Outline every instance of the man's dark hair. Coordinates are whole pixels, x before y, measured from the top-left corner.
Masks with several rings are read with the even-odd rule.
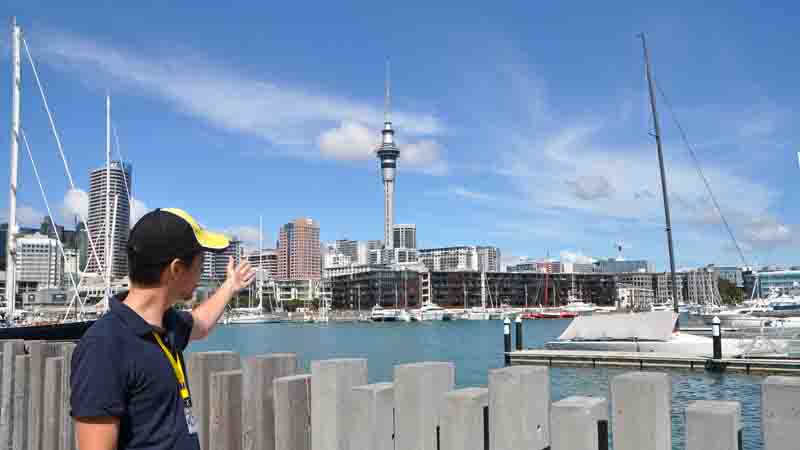
[[[181,261],[187,268],[191,266],[195,258],[202,255],[202,251],[198,250],[177,256],[168,260],[157,262],[148,261],[137,258],[135,252],[128,249],[128,267],[130,282],[138,285],[151,287],[159,285],[162,273],[175,258]]]

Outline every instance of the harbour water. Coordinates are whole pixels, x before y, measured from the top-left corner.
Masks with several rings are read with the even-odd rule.
[[[487,385],[489,369],[502,367],[502,322],[498,320],[486,321],[423,322],[405,323],[344,323],[312,324],[288,323],[224,326],[218,327],[208,340],[192,344],[187,351],[230,350],[239,352],[243,357],[274,352],[294,352],[307,371],[311,360],[344,357],[361,357],[369,359],[369,382],[390,381],[395,364],[424,361],[453,361],[456,366],[456,382],[459,387]],[[760,421],[761,407],[761,377],[736,374],[714,374],[672,371],[673,400],[672,411],[674,449],[683,449],[684,431],[684,410],[687,404],[695,400],[732,400],[741,401],[744,448],[750,450],[762,449]],[[552,368],[551,373],[551,389],[553,401],[572,395],[608,396],[609,379],[625,370],[596,368]],[[569,322],[564,320],[523,321],[524,347],[539,347],[560,335]]]

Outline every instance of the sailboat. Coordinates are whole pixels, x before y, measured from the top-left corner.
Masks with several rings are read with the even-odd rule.
[[[20,127],[21,66],[22,32],[14,17],[11,26],[12,100],[11,116],[10,177],[8,223],[6,284],[5,297],[6,308],[5,312],[6,322],[0,329],[0,340],[9,339],[42,340],[78,340],[95,321],[86,315],[79,316],[75,319],[41,324],[20,324],[17,320],[19,316],[16,311],[16,234],[17,230],[16,217],[16,204],[18,169],[19,141],[22,136]],[[108,310],[108,302],[112,292],[110,281],[110,267],[106,263],[105,278],[105,296],[96,309],[101,314]],[[107,178],[110,178],[110,100],[107,96],[106,101],[107,110],[106,131]],[[110,228],[110,186],[107,181],[106,198],[106,222],[105,226],[106,242],[110,245],[109,235],[115,231]],[[86,227],[91,247],[91,257],[98,258],[93,238]],[[39,84],[43,101],[55,133],[55,128],[43,90]],[[75,297],[80,303],[78,288],[80,282],[76,285],[74,279],[70,278]],[[29,58],[38,84],[38,75],[28,50]],[[65,158],[64,163],[68,173],[70,184],[74,189]],[[56,229],[59,249],[64,252]],[[34,164],[35,176],[39,177]],[[109,249],[105,253],[109,260]],[[57,141],[61,153],[60,141]]]
[[[712,351],[712,338],[677,332],[679,316],[678,311],[678,303],[673,303],[674,311],[660,311],[612,316],[583,316],[576,318],[558,339],[545,344],[546,348],[555,349],[617,351],[644,351],[707,356]],[[662,151],[660,130],[648,53],[644,34],[641,35],[652,115],[659,163],[672,282],[672,299],[676,298],[675,268],[666,178]],[[742,354],[737,340],[724,339],[722,351],[723,356],[730,357]]]
[[[226,323],[230,325],[243,324],[256,324],[282,322],[281,318],[273,314],[268,314],[264,312],[263,307],[263,235],[262,231],[263,227],[263,217],[259,217],[259,269],[257,273],[258,306],[251,308],[239,308],[231,310]]]
[[[490,316],[489,312],[485,306],[485,296],[482,296],[482,306],[469,307],[466,284],[462,278],[462,283],[464,299],[464,312],[461,319],[468,320],[489,320]],[[482,285],[485,281],[485,272],[482,272]]]

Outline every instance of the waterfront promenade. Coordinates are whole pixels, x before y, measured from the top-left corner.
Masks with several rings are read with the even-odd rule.
[[[671,386],[669,373],[635,371],[615,376],[611,381],[609,398],[573,396],[552,403],[548,367],[516,366],[489,371],[487,387],[455,388],[455,365],[450,362],[423,362],[395,365],[391,379],[368,385],[368,360],[359,358],[311,361],[309,373],[303,373],[294,354],[259,355],[243,358],[233,351],[193,352],[186,360],[203,449],[359,450],[376,449],[419,450],[471,449],[494,450],[529,449],[604,449],[611,443],[616,450],[668,450],[679,444],[686,449],[738,449],[741,430],[741,403],[726,401],[696,401],[685,407],[686,429],[680,443],[675,442],[671,431]],[[75,449],[72,424],[68,414],[69,385],[68,368],[74,345],[37,342],[5,341],[0,348],[0,450]],[[763,447],[770,450],[795,449],[800,439],[800,418],[796,412],[800,399],[800,377],[767,377],[761,387]]]

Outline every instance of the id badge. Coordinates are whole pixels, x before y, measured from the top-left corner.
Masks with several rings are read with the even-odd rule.
[[[197,434],[198,426],[198,422],[196,418],[192,413],[191,408],[184,408],[184,412],[188,431],[191,436]]]

